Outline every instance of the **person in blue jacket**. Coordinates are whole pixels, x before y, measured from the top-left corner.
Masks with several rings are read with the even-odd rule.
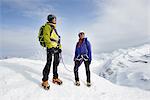
[[[80,86],[80,84],[78,72],[79,67],[82,63],[83,61],[85,66],[86,71],[87,81],[87,86],[91,86],[90,73],[90,66],[92,58],[91,49],[91,45],[89,41],[88,41],[86,37],[85,39],[85,34],[83,31],[78,34],[79,38],[79,40],[76,45],[74,60],[75,64],[74,69],[75,81],[75,85]]]

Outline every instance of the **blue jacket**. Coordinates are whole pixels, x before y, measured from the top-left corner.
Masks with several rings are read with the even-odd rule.
[[[83,54],[87,54],[89,58],[89,61],[93,60],[92,59],[91,49],[91,45],[89,41],[88,42],[87,38],[84,38],[84,39],[80,47],[78,47],[78,41],[76,45],[76,46],[74,59],[75,59],[79,56]]]

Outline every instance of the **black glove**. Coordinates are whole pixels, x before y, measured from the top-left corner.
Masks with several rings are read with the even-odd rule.
[[[60,49],[57,51],[60,53],[63,51]]]
[[[91,64],[91,60],[88,60],[89,64]]]

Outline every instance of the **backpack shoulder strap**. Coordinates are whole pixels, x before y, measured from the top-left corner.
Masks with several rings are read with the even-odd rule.
[[[54,30],[52,26],[50,24],[51,29],[50,34],[50,38],[53,31]]]

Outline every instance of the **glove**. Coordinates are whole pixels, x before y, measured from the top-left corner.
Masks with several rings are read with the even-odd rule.
[[[57,51],[60,53],[63,51],[60,49]]]
[[[74,57],[73,61],[76,61],[76,58]]]
[[[88,60],[89,64],[91,64],[91,60]]]

